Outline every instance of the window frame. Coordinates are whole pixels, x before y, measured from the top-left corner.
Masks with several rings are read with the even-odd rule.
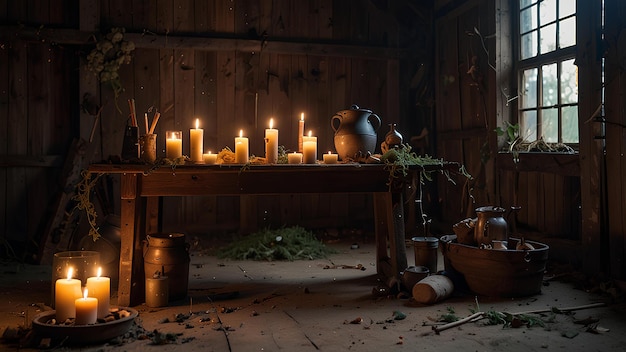
[[[542,133],[541,128],[542,112],[547,109],[552,109],[556,108],[558,113],[558,143],[562,143],[568,145],[578,152],[580,139],[580,131],[578,134],[578,142],[574,143],[563,143],[562,140],[562,108],[570,106],[579,106],[579,100],[575,103],[561,103],[561,86],[560,82],[561,72],[561,64],[565,61],[573,59],[575,65],[577,48],[578,42],[574,45],[554,50],[543,54],[539,53],[541,29],[547,25],[542,25],[538,24],[536,30],[538,31],[537,44],[537,55],[526,59],[521,59],[522,36],[520,19],[521,11],[520,0],[510,0],[513,4],[513,9],[511,19],[513,38],[512,48],[514,68],[514,76],[516,81],[519,99],[517,101],[514,115],[517,123],[521,124],[521,117],[524,112],[529,111],[535,111],[537,115],[537,137],[534,141],[540,138]],[[558,100],[557,104],[547,105],[543,105],[542,96],[542,85],[540,79],[542,75],[542,66],[557,63],[557,94]],[[524,71],[530,69],[537,69],[537,103],[535,107],[525,108],[521,106],[522,95],[525,94],[524,87],[522,86],[524,81],[523,77]],[[558,18],[558,13],[555,21],[547,24],[556,23],[556,33],[559,33],[559,24],[564,20],[572,17],[576,17],[576,29],[578,30],[579,17],[575,11],[574,14],[562,18]],[[542,0],[537,0],[537,7]],[[578,120],[580,120],[580,113],[578,113]],[[559,43],[557,35],[557,48]]]

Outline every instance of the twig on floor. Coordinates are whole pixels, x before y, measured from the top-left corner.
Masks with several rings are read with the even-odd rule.
[[[601,307],[605,305],[604,303],[595,303],[586,305],[571,307],[559,308],[555,307],[551,308],[535,310],[523,312],[514,313],[510,313],[511,316],[518,316],[532,314],[537,314],[550,312],[554,312],[559,313]],[[485,312],[477,312],[467,317],[454,322],[449,323],[444,325],[432,326],[432,330],[437,334],[442,331],[464,324],[470,322],[474,322],[484,318]]]

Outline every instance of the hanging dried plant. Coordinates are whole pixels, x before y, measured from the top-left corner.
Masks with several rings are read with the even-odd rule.
[[[125,28],[112,28],[110,32],[96,43],[96,47],[87,55],[87,63],[88,69],[94,73],[100,82],[109,84],[113,90],[116,98],[119,96],[123,89],[118,71],[122,64],[130,64],[132,57],[132,53],[135,48],[135,42],[124,40]]]

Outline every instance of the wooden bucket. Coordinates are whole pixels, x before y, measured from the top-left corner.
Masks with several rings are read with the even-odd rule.
[[[479,295],[496,297],[521,297],[540,293],[548,256],[549,246],[542,243],[531,241],[525,241],[536,249],[530,250],[517,250],[513,249],[503,250],[483,249],[476,247],[457,243],[455,235],[447,235],[440,238],[441,243],[440,247],[443,253],[445,270],[461,274],[471,291]],[[508,248],[515,248],[520,239],[508,238]]]

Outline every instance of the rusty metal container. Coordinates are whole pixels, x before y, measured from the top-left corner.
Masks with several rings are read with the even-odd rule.
[[[454,274],[461,274],[471,291],[479,295],[497,297],[519,297],[528,296],[540,293],[549,250],[549,245],[532,241],[525,241],[535,248],[531,250],[515,250],[520,239],[509,237],[506,250],[497,250],[483,248],[457,243],[455,235],[447,235],[440,238],[440,247],[443,253],[445,270]]]
[[[148,235],[144,247],[144,263],[145,279],[153,278],[157,272],[162,276],[167,276],[169,280],[169,300],[172,301],[182,299],[187,296],[190,257],[188,252],[189,246],[185,240],[185,235],[180,233],[158,233]]]

